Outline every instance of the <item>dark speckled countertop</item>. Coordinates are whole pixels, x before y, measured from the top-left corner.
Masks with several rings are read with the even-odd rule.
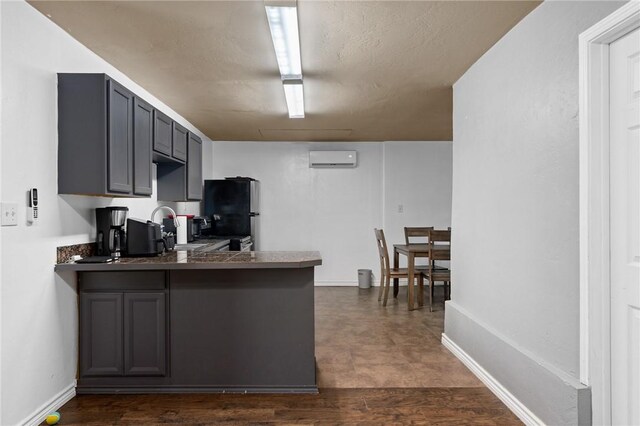
[[[289,251],[226,252],[212,251],[206,251],[207,247],[191,250],[175,250],[159,256],[123,258],[117,261],[109,263],[84,264],[70,263],[57,263],[54,271],[102,271],[143,270],[192,269],[259,269],[282,268],[302,268],[315,266],[323,264],[320,253],[316,251]]]

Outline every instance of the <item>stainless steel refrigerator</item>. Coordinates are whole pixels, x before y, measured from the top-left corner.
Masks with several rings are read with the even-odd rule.
[[[240,238],[250,236],[253,244],[252,250],[258,250],[258,240],[257,240],[259,220],[259,181],[249,177],[232,177],[224,179],[204,181],[204,213],[212,223],[210,233],[216,236]]]

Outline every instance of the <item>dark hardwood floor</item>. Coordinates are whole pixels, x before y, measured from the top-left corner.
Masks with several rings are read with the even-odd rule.
[[[364,389],[322,389],[318,395],[199,394],[161,395],[87,395],[76,397],[62,408],[62,424],[102,425],[109,424],[178,424],[201,425],[248,424],[313,424],[326,425],[349,424],[434,424],[462,425],[467,424],[498,425],[513,425],[520,424],[513,414],[486,388],[404,388],[382,389],[368,388]]]
[[[85,395],[75,397],[59,410],[62,416],[60,425],[163,424],[213,425],[238,424],[308,424],[331,425],[356,424],[402,425],[406,424],[453,425],[521,425],[516,416],[439,343],[439,337],[443,330],[442,296],[437,292],[438,308],[434,313],[425,309],[408,312],[406,308],[406,293],[403,288],[398,298],[384,308],[377,303],[377,289],[361,290],[354,288],[316,288],[316,352],[320,391],[319,395],[195,394],[151,395]]]

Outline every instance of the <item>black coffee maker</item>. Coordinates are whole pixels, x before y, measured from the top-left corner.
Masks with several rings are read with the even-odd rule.
[[[125,224],[129,208],[125,207],[106,207],[102,208],[96,208],[96,213],[97,235],[96,239],[97,247],[97,255],[102,256],[111,256],[115,258],[120,257],[121,251],[125,246]]]

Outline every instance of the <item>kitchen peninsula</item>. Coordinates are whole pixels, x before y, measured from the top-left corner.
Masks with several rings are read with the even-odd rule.
[[[157,257],[125,258],[113,263],[85,264],[56,264],[56,272],[77,271],[79,303],[79,356],[78,393],[227,392],[317,392],[314,351],[314,267],[323,263],[318,252],[215,252],[206,247],[194,250],[177,250]]]

